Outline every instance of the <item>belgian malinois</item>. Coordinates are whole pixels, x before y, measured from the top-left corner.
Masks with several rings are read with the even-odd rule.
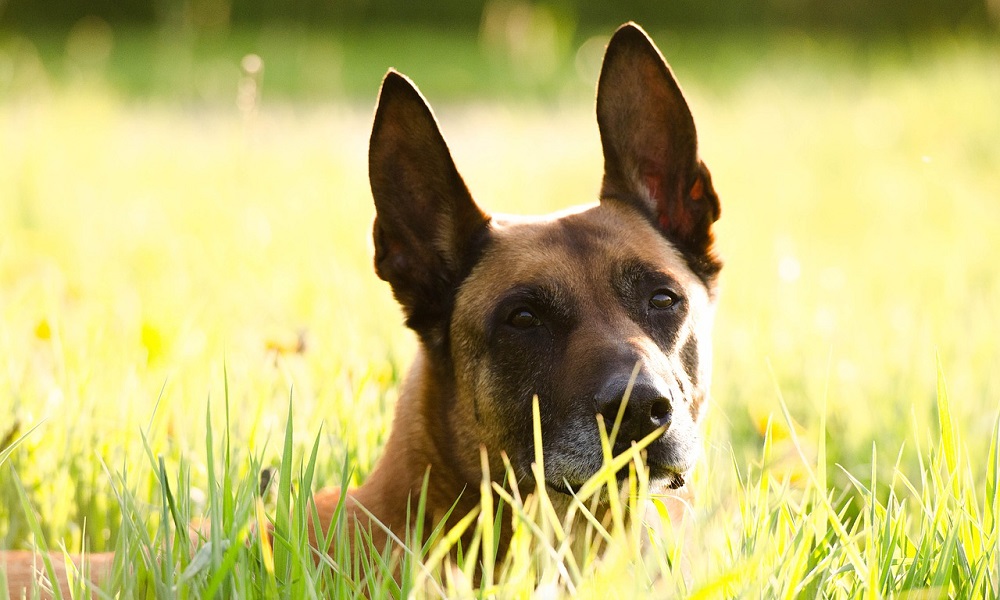
[[[700,448],[698,421],[707,401],[711,370],[711,335],[720,261],[713,250],[712,226],[721,210],[707,167],[698,157],[695,124],[680,87],[656,46],[638,26],[628,23],[617,30],[607,46],[598,86],[596,109],[605,162],[599,203],[540,218],[488,216],[473,200],[456,167],[428,104],[408,78],[391,70],[382,81],[369,147],[369,176],[377,214],[374,225],[375,271],[390,285],[420,343],[419,352],[401,390],[392,431],[384,455],[367,481],[344,498],[348,521],[370,527],[375,547],[382,547],[389,532],[404,539],[427,477],[426,517],[432,524],[448,512],[457,519],[479,504],[482,448],[496,479],[506,473],[501,457],[505,453],[523,492],[534,486],[533,398],[538,396],[546,484],[551,496],[570,495],[603,466],[597,414],[610,424],[623,415],[614,451],[620,454],[634,441],[655,435],[645,451],[652,491],[680,498]],[[30,576],[30,557],[8,555],[8,579],[17,594]],[[321,527],[328,526],[342,495],[337,489],[315,494]]]
[[[556,494],[570,494],[603,466],[597,414],[613,424],[637,367],[614,450],[617,454],[653,432],[661,433],[645,452],[654,492],[682,488],[700,449],[698,421],[708,396],[713,316],[720,262],[713,250],[712,226],[721,208],[705,164],[698,158],[695,126],[684,96],[658,49],[638,26],[626,23],[612,36],[606,51],[597,91],[597,117],[606,164],[599,204],[539,218],[489,216],[475,204],[458,171],[427,103],[409,79],[391,70],[383,80],[370,141],[369,176],[377,214],[374,226],[375,272],[390,285],[420,343],[420,352],[403,387],[384,457],[364,485],[348,493],[350,518],[364,521],[369,513],[402,538],[429,467],[427,514],[431,521],[451,510],[457,520],[480,502],[481,448],[485,448],[493,474],[505,474],[501,456],[505,452],[522,489],[533,484],[532,400],[539,399],[546,486]],[[336,491],[317,495],[321,517],[328,520],[340,497]]]

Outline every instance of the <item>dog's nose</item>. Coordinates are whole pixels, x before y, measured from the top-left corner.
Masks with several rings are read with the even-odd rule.
[[[627,398],[615,446],[619,443],[640,440],[658,428],[668,428],[672,418],[672,406],[668,392],[647,379],[638,379]],[[598,411],[603,416],[609,435],[625,398],[628,383],[628,379],[609,381],[595,397]]]

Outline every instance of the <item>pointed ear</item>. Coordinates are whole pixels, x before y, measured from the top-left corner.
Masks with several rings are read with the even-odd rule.
[[[475,241],[486,229],[488,218],[474,202],[455,166],[432,112],[417,88],[404,76],[390,69],[382,83],[369,146],[369,177],[377,215],[374,223],[375,269],[380,278],[388,282],[407,315],[407,323],[427,341],[441,342],[447,329],[441,330],[442,321],[449,318],[456,287],[471,269],[475,254]]]
[[[608,44],[599,80],[597,98],[597,116],[605,160],[605,171],[601,193],[602,202],[622,202],[638,207],[689,260],[702,276],[713,276],[720,266],[712,251],[712,225],[720,216],[720,207],[707,167],[698,159],[696,130],[692,116],[679,86],[660,52],[642,29],[633,23],[627,23],[617,30]]]

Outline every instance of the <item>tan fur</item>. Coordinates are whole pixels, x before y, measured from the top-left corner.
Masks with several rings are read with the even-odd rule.
[[[52,597],[50,592],[55,586],[59,587],[62,597],[70,598],[70,573],[74,574],[72,579],[79,580],[79,576],[84,573],[89,574],[89,580],[98,585],[107,578],[110,573],[114,557],[113,553],[99,553],[87,555],[85,564],[79,555],[71,555],[72,571],[67,571],[66,556],[62,553],[51,552],[48,556],[55,574],[55,583],[50,579],[41,555],[28,551],[11,551],[0,553],[0,568],[6,576],[9,597],[13,600],[23,596],[31,598],[33,589],[38,589],[42,598]]]

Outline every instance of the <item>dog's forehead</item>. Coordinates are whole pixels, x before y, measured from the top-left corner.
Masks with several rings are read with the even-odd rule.
[[[595,287],[608,287],[609,276],[619,265],[638,261],[651,266],[669,276],[690,293],[700,296],[707,294],[701,281],[691,270],[678,250],[652,226],[647,219],[631,208],[605,203],[538,217],[494,216],[490,246],[473,270],[459,294],[459,304],[470,302],[481,306],[481,302],[491,303],[509,288],[544,281],[555,281],[562,289],[578,294],[590,294],[596,291]]]

